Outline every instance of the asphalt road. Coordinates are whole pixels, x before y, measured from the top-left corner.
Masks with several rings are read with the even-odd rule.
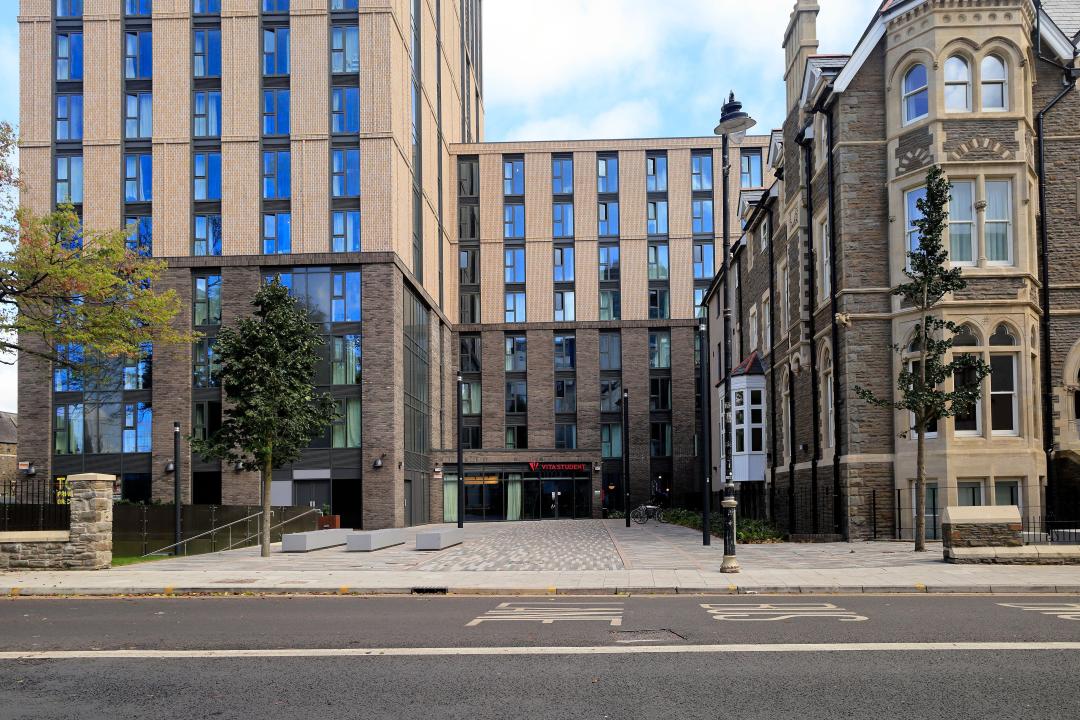
[[[24,599],[0,601],[0,718],[637,718],[974,718],[1000,717],[1075,718],[1080,704],[1080,597],[1059,596],[723,596],[502,598],[493,597],[335,598],[266,598]]]

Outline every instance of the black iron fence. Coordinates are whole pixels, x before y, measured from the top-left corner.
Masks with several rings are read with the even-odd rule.
[[[260,541],[261,506],[249,505],[184,505],[181,509],[181,554],[198,554],[254,545]],[[113,556],[142,556],[175,544],[175,511],[172,505],[115,504],[113,515]],[[279,542],[283,533],[302,532],[316,529],[318,514],[309,507],[299,506],[277,506],[271,510],[271,542]]]
[[[895,492],[896,502],[894,537],[899,540],[914,540],[915,536],[916,522],[914,492],[897,489]],[[938,504],[938,496],[936,491],[926,492],[925,507],[925,539],[933,541],[941,540],[941,524],[944,508]]]
[[[1023,540],[1025,544],[1068,544],[1073,545],[1080,544],[1080,519],[1074,520],[1067,520],[1049,519],[1041,512],[1023,514],[1021,519]]]
[[[735,496],[738,504],[736,509],[738,518],[742,519],[763,520],[768,520],[768,499],[765,482],[743,482],[735,484]],[[718,509],[722,512],[722,508],[717,504]]]
[[[66,480],[22,476],[0,484],[0,532],[28,531],[68,530],[70,526],[70,487]]]

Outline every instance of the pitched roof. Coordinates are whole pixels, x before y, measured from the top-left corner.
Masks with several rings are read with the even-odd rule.
[[[1072,39],[1075,45],[1080,37],[1080,4],[1075,0],[1042,0],[1042,8],[1052,19],[1059,29]]]
[[[0,443],[7,444],[17,444],[17,414],[13,413],[0,411]]]
[[[731,372],[732,377],[747,375],[764,375],[764,369],[762,365],[757,351],[753,351],[750,356],[746,358],[735,368]]]

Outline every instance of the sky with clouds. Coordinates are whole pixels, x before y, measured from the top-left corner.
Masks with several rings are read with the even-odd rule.
[[[711,135],[726,92],[734,90],[748,112],[758,120],[758,133],[780,126],[784,113],[782,35],[795,0],[484,0],[484,53],[485,139],[490,141]],[[849,53],[868,23],[879,0],[818,0],[820,52]],[[0,0],[0,120],[18,122],[17,0]],[[16,410],[15,367],[0,364],[0,410]]]

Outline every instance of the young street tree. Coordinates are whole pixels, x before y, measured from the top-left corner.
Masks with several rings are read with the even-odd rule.
[[[934,311],[946,295],[963,289],[967,284],[959,267],[947,268],[948,254],[942,238],[947,225],[950,184],[939,166],[932,166],[927,173],[925,197],[917,200],[917,208],[922,217],[913,221],[918,234],[918,245],[907,252],[908,264],[904,271],[908,280],[891,291],[921,316],[909,347],[893,346],[898,353],[914,351],[917,355],[910,368],[904,363],[897,379],[898,399],[881,398],[866,388],[856,386],[856,395],[871,404],[906,411],[914,418],[912,431],[916,433],[917,449],[915,551],[925,551],[925,439],[927,431],[941,419],[968,412],[976,405],[981,393],[982,381],[990,372],[990,368],[978,355],[956,353],[947,361],[958,326],[934,315]],[[951,391],[943,389],[949,377],[957,378]]]
[[[263,516],[261,545],[263,557],[268,557],[270,550],[270,495],[273,470],[298,459],[303,449],[337,417],[334,401],[326,394],[317,394],[314,389],[314,377],[323,342],[318,329],[309,319],[308,313],[289,293],[288,289],[275,280],[258,291],[253,299],[254,317],[240,319],[234,327],[223,327],[217,336],[214,349],[221,363],[220,382],[230,405],[226,408],[220,430],[204,440],[191,439],[192,451],[205,457],[243,463],[245,469],[261,471]]]
[[[40,216],[14,206],[18,182],[11,160],[15,145],[15,133],[9,124],[0,123],[0,362],[13,363],[20,351],[83,371],[94,359],[138,356],[146,344],[188,342],[191,338],[170,325],[181,305],[174,291],[157,292],[152,288],[164,270],[166,263],[145,257],[129,246],[129,232],[121,228],[100,232],[84,230],[71,205],[61,205],[56,211]]]

